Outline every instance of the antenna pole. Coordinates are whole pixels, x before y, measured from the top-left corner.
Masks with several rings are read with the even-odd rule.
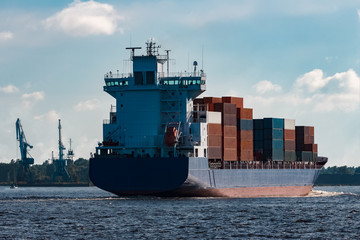
[[[201,63],[202,61],[202,68],[201,66],[202,70],[204,70],[203,65],[203,60],[204,48],[204,44],[202,44],[202,58]]]
[[[169,77],[169,60],[170,62],[169,56],[169,52],[172,50],[165,50],[165,51],[167,55],[167,77]]]

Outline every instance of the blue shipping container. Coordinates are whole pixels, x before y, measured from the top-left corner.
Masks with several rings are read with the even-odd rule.
[[[284,160],[284,151],[282,150],[272,149],[274,150],[264,150],[264,156],[265,160],[282,161]]]
[[[268,129],[277,128],[283,129],[284,127],[284,119],[280,118],[264,118],[264,129]]]
[[[307,151],[298,151],[297,150],[296,155],[298,161],[302,161],[306,162],[313,161],[313,152]]]
[[[237,119],[237,129],[244,130],[253,130],[253,120],[243,119]]]
[[[253,139],[255,140],[259,140],[263,141],[264,137],[264,133],[262,129],[254,129],[253,132]]]
[[[284,139],[284,135],[283,137],[284,132],[283,129],[278,129],[274,128],[272,129],[264,129],[264,139]]]
[[[264,150],[284,150],[284,144],[283,140],[264,140]]]
[[[262,130],[264,127],[264,120],[262,119],[253,119],[253,128],[257,130],[261,130],[260,129]]]
[[[258,141],[260,140],[254,140],[253,144],[254,143],[253,147],[255,151],[256,150],[263,150],[264,148],[264,144],[263,140]]]

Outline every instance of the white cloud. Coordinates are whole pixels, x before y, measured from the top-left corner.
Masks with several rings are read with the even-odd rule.
[[[116,14],[116,12],[113,6],[108,4],[99,3],[91,0],[86,2],[76,1],[70,4],[68,8],[66,8],[52,16],[48,18],[44,21],[46,28],[51,29],[58,29],[62,30],[67,33],[74,36],[82,36],[104,34],[109,35],[113,34],[116,30],[120,30],[117,25],[119,20],[123,18]]]
[[[280,92],[282,89],[280,85],[274,84],[267,80],[262,80],[264,81],[261,81],[255,85],[254,86],[255,88],[257,93],[262,94],[266,93],[267,92]]]
[[[73,107],[76,111],[91,111],[99,107],[100,105],[100,101],[97,99],[93,99],[82,102],[79,102],[78,104]]]
[[[302,77],[297,79],[295,86],[299,87],[303,86],[307,87],[310,93],[312,93],[323,88],[331,83],[335,84],[335,91],[329,93],[324,91],[324,92],[317,93],[311,96],[314,106],[313,110],[317,112],[325,111],[326,112],[332,111],[337,109],[348,112],[357,109],[360,103],[360,79],[354,70],[350,69],[347,72],[337,73],[332,76],[324,77],[322,70],[316,69],[306,74]]]
[[[0,87],[0,92],[9,93],[14,93],[19,91],[18,88],[13,85],[10,84],[10,85],[4,87]]]
[[[23,104],[25,108],[29,108],[36,102],[44,99],[45,98],[45,94],[42,92],[33,92],[28,94],[26,93],[22,95],[23,103]]]
[[[323,71],[319,69],[316,69],[305,74],[296,80],[293,89],[291,89],[282,94],[277,93],[275,97],[251,96],[247,97],[252,103],[254,105],[259,105],[264,107],[264,112],[267,109],[289,108],[290,109],[297,105],[297,111],[301,111],[301,108],[308,112],[310,108],[314,112],[330,112],[335,111],[352,112],[359,108],[360,102],[360,79],[354,70],[350,69],[346,72],[337,73],[332,76],[325,77]],[[274,85],[270,82],[262,81],[255,85],[257,93],[262,93],[269,89]],[[329,84],[333,84],[333,88],[332,91],[328,91]]]
[[[13,38],[13,33],[8,31],[2,31],[4,32],[0,32],[0,40],[9,40]]]
[[[324,75],[322,70],[318,69],[314,69],[314,70],[305,74],[297,79],[295,85],[297,87],[303,87],[303,86],[307,87],[308,91],[313,92],[314,92],[317,90],[322,88],[327,85],[327,83],[332,79],[330,78],[324,78]]]
[[[52,110],[44,114],[40,115],[34,117],[35,120],[45,120],[49,122],[54,122],[58,121],[59,118],[60,120],[60,114],[55,111],[56,110]]]
[[[28,94],[26,93],[22,95],[22,98],[24,99],[35,100],[33,101],[43,100],[44,98],[44,93],[42,92],[32,92],[34,93],[30,93]]]

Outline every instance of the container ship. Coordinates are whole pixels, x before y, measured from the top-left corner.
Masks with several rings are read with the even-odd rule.
[[[164,54],[159,54],[159,47],[152,39],[146,43],[146,55],[135,55],[141,47],[129,47],[132,73],[124,74],[108,72],[104,77],[105,82],[104,91],[116,99],[116,106],[111,106],[109,119],[103,121],[103,141],[98,144],[89,164],[89,176],[95,186],[120,196],[139,195],[182,197],[266,197],[303,196],[309,193],[321,170],[327,161],[327,157],[318,157],[317,146],[314,142],[314,126],[296,126],[293,119],[273,118],[253,119],[253,109],[243,107],[243,97],[199,97],[206,89],[206,74],[202,69],[198,70],[196,60],[193,65],[193,71],[180,73],[170,73],[169,68],[169,50],[165,50]]]

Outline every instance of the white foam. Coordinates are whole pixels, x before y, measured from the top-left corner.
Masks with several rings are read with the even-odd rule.
[[[345,194],[344,192],[333,192],[317,190],[311,190],[311,192],[305,197],[326,197],[337,196]]]

